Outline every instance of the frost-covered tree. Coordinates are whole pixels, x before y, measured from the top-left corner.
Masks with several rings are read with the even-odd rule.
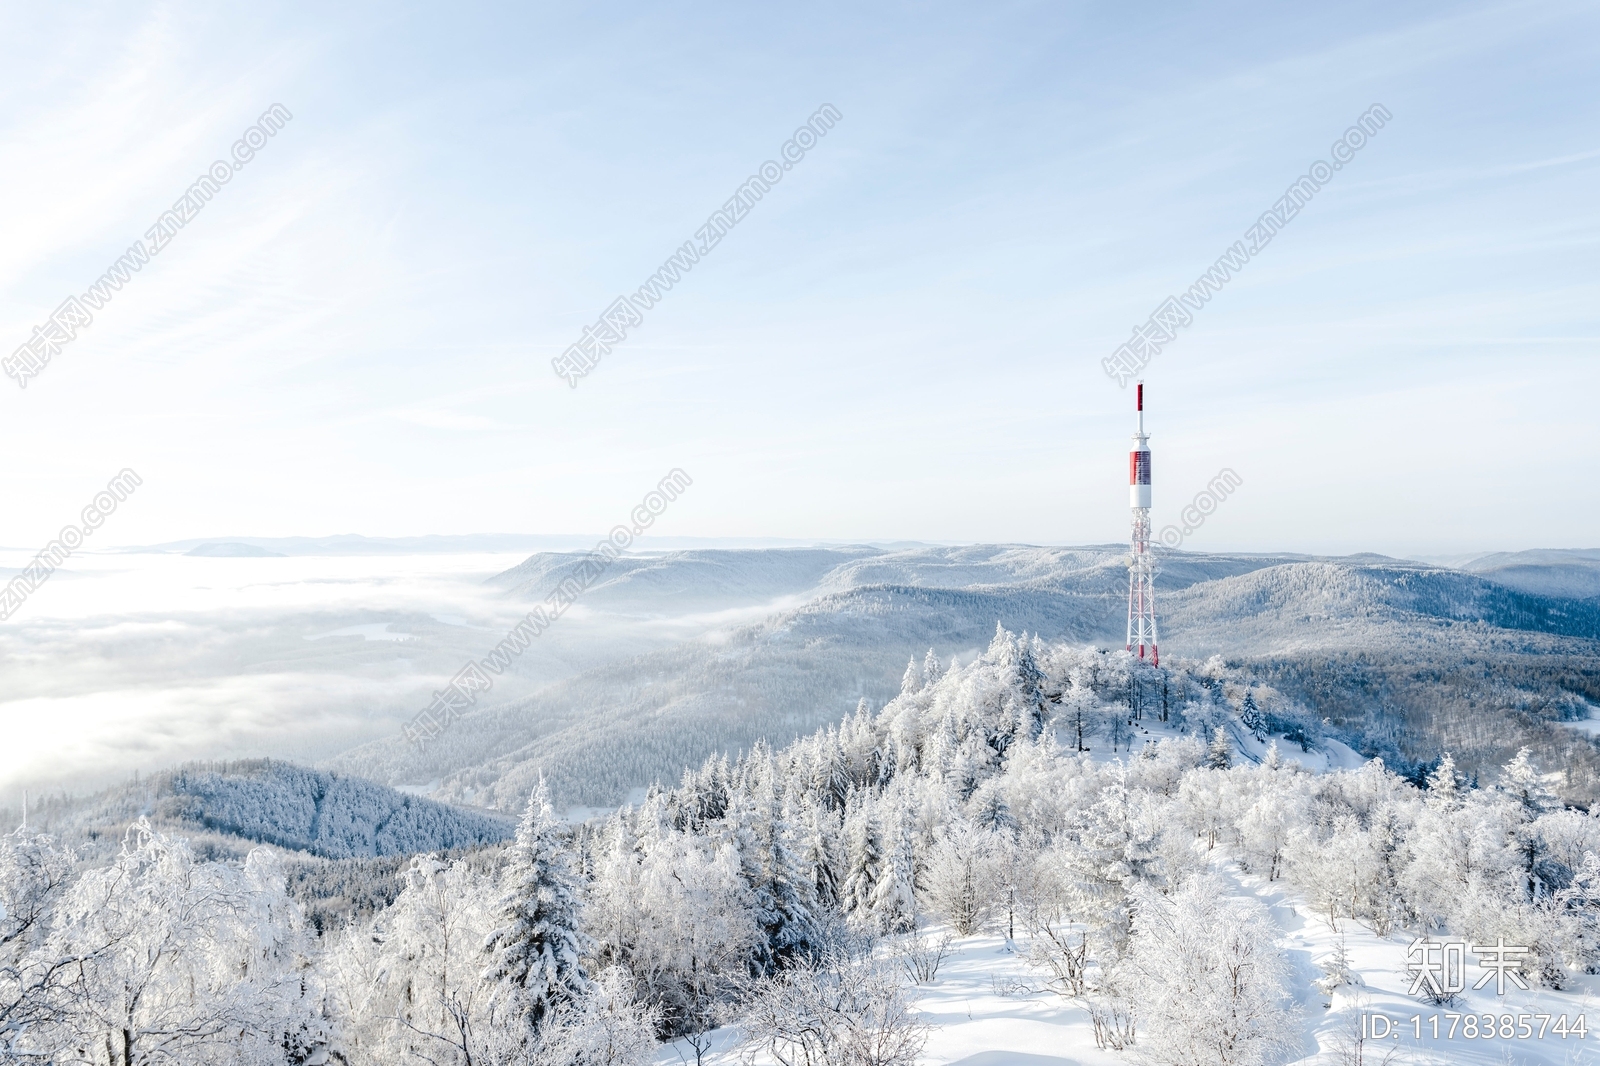
[[[833,956],[783,971],[759,985],[741,1021],[747,1054],[764,1052],[782,1066],[913,1066],[926,1042],[928,1027],[920,1022],[898,972],[880,963]]]
[[[925,682],[922,670],[914,655],[909,661],[901,680],[901,696],[908,696],[914,695],[923,689]]]
[[[1216,880],[1202,876],[1183,883],[1167,897],[1144,886],[1137,891],[1133,938],[1128,980],[1141,1017],[1140,1045],[1154,1061],[1169,1066],[1261,1066],[1294,1049],[1297,1041],[1297,1018],[1287,999],[1287,968],[1276,942],[1275,930],[1264,908],[1253,900],[1227,898]]]
[[[910,812],[902,801],[885,813],[884,851],[881,873],[873,889],[870,902],[872,921],[879,932],[900,934],[916,927],[915,874],[915,852]]]
[[[1457,810],[1461,802],[1460,791],[1460,781],[1455,761],[1449,752],[1445,752],[1437,765],[1426,777],[1427,791],[1426,800],[1429,808],[1446,811]]]
[[[653,1060],[656,1049],[654,1034],[656,1018],[650,1010],[634,1001],[632,977],[620,966],[604,969],[578,998],[559,1002],[548,1015],[526,1061],[529,1066],[643,1066]]]
[[[1224,729],[1219,726],[1214,729],[1207,754],[1207,766],[1212,769],[1221,770],[1226,770],[1232,765],[1233,753],[1232,745]]]
[[[994,844],[993,835],[963,820],[947,822],[939,831],[936,841],[929,854],[925,878],[927,900],[933,912],[946,920],[958,935],[967,936],[976,932],[985,924],[995,905]]]
[[[844,868],[840,823],[837,813],[827,810],[807,796],[802,798],[802,806],[797,819],[799,839],[798,844],[798,857],[802,874],[810,880],[810,897],[821,910],[839,906]]]
[[[48,1024],[62,1005],[67,982],[78,964],[73,956],[39,952],[55,910],[68,885],[73,865],[72,852],[59,846],[52,837],[20,830],[0,836],[0,1057],[32,1027]]]
[[[1267,727],[1266,718],[1258,706],[1253,693],[1246,692],[1241,703],[1239,715],[1241,725],[1260,741],[1265,741],[1267,737]]]
[[[547,789],[541,780],[527,807],[510,850],[504,878],[506,887],[498,908],[499,923],[483,944],[490,960],[482,978],[507,990],[530,1025],[536,1029],[549,1011],[588,990],[589,983],[582,962],[594,945],[580,924],[581,888],[573,869],[573,855],[561,836],[560,825],[552,810]]]
[[[665,1035],[694,1034],[714,1024],[718,1011],[756,963],[765,958],[766,940],[756,918],[751,889],[743,877],[739,852],[733,844],[667,829],[642,835],[638,855],[609,861],[600,868],[592,892],[590,930],[599,943],[598,957],[630,973],[638,1000],[654,1013]]]
[[[1557,808],[1561,805],[1533,762],[1530,749],[1524,746],[1517,753],[1513,760],[1505,766],[1495,787],[1495,791],[1504,796],[1517,810],[1525,821],[1531,821],[1547,811]]]
[[[1061,695],[1062,716],[1074,745],[1074,750],[1080,752],[1089,750],[1087,743],[1099,730],[1103,713],[1100,703],[1090,684],[1086,673],[1081,669],[1074,669],[1069,676],[1069,688]]]
[[[64,1060],[108,1062],[111,1066],[190,1066],[215,1063],[261,1064],[282,1062],[286,1043],[326,1045],[312,983],[305,979],[301,919],[271,855],[264,848],[253,851],[243,864],[197,861],[186,843],[156,833],[143,822],[129,829],[120,853],[109,867],[86,871],[63,895],[42,951],[77,961],[75,977],[48,1022],[27,1036],[29,1044]]]
[[[740,854],[742,874],[751,891],[755,919],[766,937],[766,965],[771,968],[796,955],[813,951],[816,934],[812,911],[814,904],[811,880],[803,873],[801,860],[794,850],[794,830],[785,813],[770,775],[749,790],[738,792],[731,804],[726,821],[728,837]]]
[[[1138,884],[1162,882],[1165,862],[1159,846],[1162,836],[1162,811],[1146,797],[1126,788],[1126,770],[1113,767],[1096,776],[1101,787],[1095,799],[1080,813],[1072,839],[1060,843],[1059,850],[1072,880],[1072,915],[1086,926],[1086,932],[1104,956],[1113,957],[1123,953],[1130,931],[1130,893]]]
[[[972,824],[991,833],[1009,836],[1015,836],[1019,826],[1006,798],[1003,779],[995,778],[976,789],[968,805]]]
[[[1276,881],[1282,871],[1285,852],[1294,829],[1306,819],[1305,799],[1297,785],[1296,774],[1282,773],[1264,781],[1239,822],[1239,841],[1244,860],[1253,872],[1265,874],[1269,880]]]
[[[416,856],[400,876],[403,888],[395,902],[355,935],[342,940],[333,967],[337,977],[333,996],[344,1014],[345,1053],[355,1061],[386,1062],[421,1058],[450,1066],[482,1061],[496,1048],[508,1052],[525,1044],[529,1035],[521,1009],[515,1003],[504,1003],[481,974],[488,959],[482,947],[494,924],[495,881],[463,862],[446,863],[436,856]]]
[[[875,805],[857,804],[845,814],[846,866],[841,892],[841,902],[844,913],[860,924],[875,925],[873,902],[884,873],[885,860],[883,832]]]

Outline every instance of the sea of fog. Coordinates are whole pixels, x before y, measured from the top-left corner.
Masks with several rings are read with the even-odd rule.
[[[527,553],[399,554],[236,558],[82,552],[69,559],[0,630],[0,805],[13,805],[23,789],[82,791],[191,759],[277,757],[311,762],[400,728],[457,669],[491,649],[529,605],[484,581],[525,559]],[[491,696],[508,700],[618,656],[635,655],[760,616],[765,609],[675,616],[669,612],[608,614],[578,604],[532,646]],[[26,566],[32,553],[0,551],[0,582]]]

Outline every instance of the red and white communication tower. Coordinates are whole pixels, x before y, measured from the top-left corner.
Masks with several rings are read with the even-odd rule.
[[[1159,665],[1159,657],[1153,584],[1154,568],[1150,547],[1151,457],[1143,422],[1143,384],[1140,380],[1137,389],[1138,428],[1133,438],[1134,447],[1130,454],[1130,502],[1132,510],[1132,524],[1127,636],[1127,651],[1136,651],[1141,659],[1148,657],[1153,665]]]

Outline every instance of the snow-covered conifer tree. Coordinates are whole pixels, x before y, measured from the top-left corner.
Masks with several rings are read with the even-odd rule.
[[[811,885],[811,896],[821,908],[839,907],[844,867],[838,815],[808,800],[804,802],[798,817],[800,838],[798,855],[803,872],[808,872]]]
[[[1014,836],[1018,828],[1018,823],[1007,801],[1004,789],[999,778],[988,780],[975,791],[968,804],[968,809],[972,823],[983,830],[999,835]]]
[[[809,790],[827,811],[836,811],[844,808],[852,785],[848,764],[843,752],[837,731],[831,726],[817,737],[816,758]]]
[[[914,655],[909,660],[902,678],[900,695],[905,696],[911,696],[921,691],[925,684],[921,668]]]
[[[914,887],[915,866],[913,838],[910,813],[902,802],[896,804],[885,819],[884,848],[882,873],[872,891],[871,910],[878,930],[887,933],[899,933],[913,930],[916,925],[916,909]]]
[[[1502,771],[1495,790],[1512,802],[1522,815],[1523,820],[1530,821],[1549,810],[1559,808],[1560,804],[1532,761],[1530,748],[1524,746]]]
[[[1207,755],[1207,766],[1212,769],[1224,770],[1229,768],[1232,764],[1232,746],[1224,729],[1219,726],[1214,729]]]
[[[751,890],[756,920],[767,938],[767,962],[770,967],[784,959],[810,952],[816,935],[809,881],[801,872],[801,865],[793,847],[793,830],[776,793],[773,782],[769,776],[751,792],[736,792],[726,819],[731,841],[739,851],[742,873]]]
[[[572,855],[562,840],[542,777],[518,828],[505,875],[506,889],[499,906],[500,923],[483,944],[492,959],[482,977],[511,991],[530,1024],[536,1028],[549,1011],[589,989],[582,962],[593,943],[580,925],[581,891],[572,867]]]
[[[1460,802],[1460,780],[1452,754],[1445,751],[1439,763],[1426,779],[1428,792],[1426,801],[1431,808],[1448,811],[1456,809]]]
[[[1259,708],[1254,697],[1250,692],[1246,692],[1241,705],[1240,714],[1240,720],[1245,729],[1249,730],[1258,740],[1265,741],[1267,734],[1266,718]]]
[[[846,869],[841,890],[841,903],[845,914],[860,924],[874,925],[873,902],[885,867],[883,832],[874,806],[859,802],[845,815]]]

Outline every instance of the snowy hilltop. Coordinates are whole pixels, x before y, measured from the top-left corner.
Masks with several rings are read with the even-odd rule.
[[[652,1062],[994,1066],[1127,1063],[1572,1062],[1584,1045],[1600,945],[1600,820],[1562,801],[1570,780],[1521,752],[1473,783],[1448,756],[1412,778],[1354,754],[1298,702],[1218,657],[1152,666],[1126,655],[998,630],[977,658],[950,665],[931,652],[905,665],[898,696],[782,746],[711,758],[637,804],[574,827],[561,822],[539,778],[501,800],[525,812],[511,844],[459,856],[416,855],[394,876],[393,900],[313,927],[272,850],[210,861],[173,835],[136,823],[109,864],[27,831],[0,838],[0,1027],[17,1058],[121,1064],[640,1064]]]

